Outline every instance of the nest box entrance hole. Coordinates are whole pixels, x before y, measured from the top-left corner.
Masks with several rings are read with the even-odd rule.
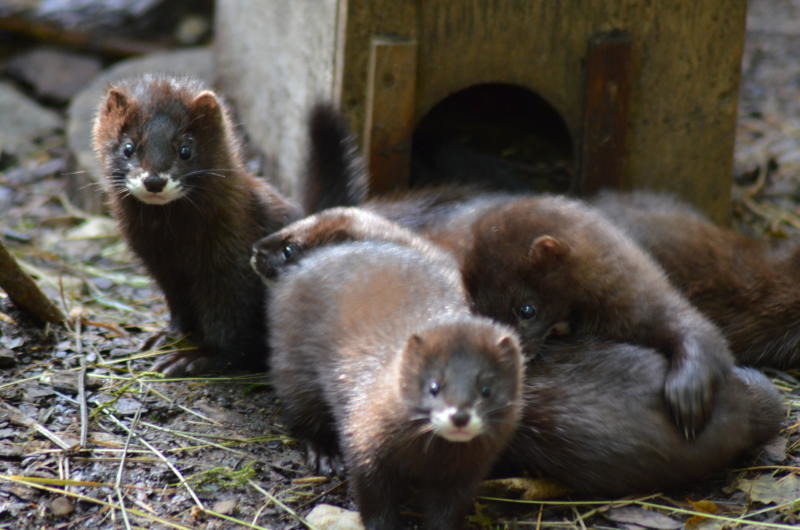
[[[576,157],[572,137],[562,117],[546,100],[528,89],[508,84],[482,84],[467,88],[449,96],[434,106],[421,120],[415,130],[412,141],[410,186],[415,187],[448,183],[474,183],[496,190],[566,192],[573,189]]]

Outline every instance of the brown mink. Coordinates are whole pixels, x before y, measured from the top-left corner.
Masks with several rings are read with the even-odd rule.
[[[714,390],[733,362],[723,335],[669,283],[659,266],[616,227],[588,205],[575,200],[554,196],[526,197],[487,195],[451,205],[446,213],[442,210],[436,214],[436,221],[420,229],[422,233],[456,257],[475,311],[516,328],[528,354],[534,354],[542,340],[555,330],[628,341],[658,349],[671,360],[665,386],[666,398],[680,427],[688,438],[699,432],[711,410]],[[323,244],[353,239],[391,240],[400,244],[414,235],[364,209],[331,209],[286,227],[262,240],[261,248],[273,274],[285,261],[292,261],[305,250]],[[369,202],[364,207],[372,208],[377,203]]]
[[[800,280],[800,246],[772,247],[767,243],[715,225],[689,206],[670,195],[643,192],[627,193],[609,193],[601,194],[592,202],[660,263],[671,281],[699,309],[723,331],[736,358],[744,363],[784,368],[800,365],[800,291],[796,288]]]
[[[544,345],[542,358],[529,364],[525,382],[523,415],[515,436],[498,464],[498,474],[518,473],[524,470],[554,479],[582,494],[617,496],[670,488],[703,479],[731,464],[739,456],[776,436],[786,415],[781,397],[769,380],[755,369],[735,367],[719,386],[714,410],[704,430],[692,441],[684,440],[669,422],[668,411],[659,389],[669,370],[667,361],[658,352],[644,347],[592,338],[584,340],[550,340]]]
[[[264,286],[249,265],[250,248],[259,237],[272,232],[299,216],[299,210],[267,183],[249,174],[244,168],[228,111],[220,98],[196,79],[148,75],[112,84],[99,106],[93,129],[94,148],[106,175],[105,184],[113,213],[130,248],[140,258],[165,295],[171,318],[166,334],[188,336],[200,349],[172,354],[158,362],[156,368],[170,375],[229,367],[250,368],[262,367],[266,331],[263,316]]]
[[[308,252],[298,263],[287,267],[270,291],[269,307],[272,385],[283,404],[285,421],[292,432],[325,454],[341,450],[354,496],[366,529],[399,527],[399,506],[412,486],[420,489],[426,528],[460,528],[478,484],[483,479],[513,433],[521,408],[522,356],[512,330],[469,312],[458,269],[415,249],[386,242],[365,241],[329,246]]]

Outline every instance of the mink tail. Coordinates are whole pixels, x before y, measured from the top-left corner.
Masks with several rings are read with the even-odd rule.
[[[307,164],[303,204],[306,213],[311,214],[328,208],[340,206],[357,206],[365,200],[368,191],[367,174],[363,158],[359,155],[354,137],[352,136],[343,116],[330,103],[318,103],[313,106],[309,119],[309,157]]]

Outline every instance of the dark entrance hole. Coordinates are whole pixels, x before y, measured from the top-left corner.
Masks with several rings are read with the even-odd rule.
[[[467,88],[448,97],[435,106],[421,121],[414,134],[412,148],[412,164],[410,185],[414,187],[447,183],[477,183],[492,189],[516,191],[528,190],[565,192],[571,189],[574,163],[573,145],[569,132],[563,120],[554,108],[538,95],[524,88],[505,84],[484,84]]]

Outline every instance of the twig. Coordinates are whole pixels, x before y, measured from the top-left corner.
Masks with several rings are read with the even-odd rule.
[[[146,440],[139,434],[134,432],[126,426],[110,412],[104,409],[103,410],[109,419],[118,426],[135,437],[144,445],[161,459],[179,480],[182,486],[184,486],[196,504],[201,510],[206,511],[205,507],[179,470],[167,459],[165,455]]]
[[[72,450],[72,446],[68,444],[54,433],[49,430],[38,422],[25,416],[22,412],[10,405],[6,404],[0,403],[0,410],[5,409],[6,417],[13,423],[24,427],[33,428],[38,432],[54,443],[64,451]]]
[[[48,487],[31,480],[27,477],[17,477],[4,475],[0,475],[0,480],[5,480],[13,483],[20,484],[37,489],[71,497],[79,500],[97,504],[111,508],[118,509],[119,507],[109,502],[77,493],[67,492],[56,488]],[[193,529],[157,516],[151,515],[139,510],[129,509],[130,513],[148,520],[160,523],[169,527],[181,530],[193,530]]]
[[[255,489],[274,503],[280,507],[296,520],[307,527],[312,530],[319,530],[309,523],[303,518],[298,515],[295,511],[267,491],[262,488],[252,480],[248,480],[248,483]]]
[[[140,418],[143,405],[140,403],[138,410],[137,410],[131,425],[131,429],[128,433],[124,447],[122,452],[114,486],[115,491],[119,500],[121,513],[126,529],[130,530],[130,523],[127,514],[121,488],[122,477],[129,447],[133,432],[136,428]]]
[[[80,360],[80,369],[78,373],[78,397],[81,423],[80,434],[80,447],[85,448],[88,442],[88,408],[86,394],[86,360],[83,353],[82,334],[82,322],[81,318],[75,318],[76,352]]]
[[[27,312],[43,323],[61,324],[65,317],[59,310],[42,292],[30,276],[22,270],[15,259],[0,240],[0,287],[6,291],[13,302],[21,309]]]

